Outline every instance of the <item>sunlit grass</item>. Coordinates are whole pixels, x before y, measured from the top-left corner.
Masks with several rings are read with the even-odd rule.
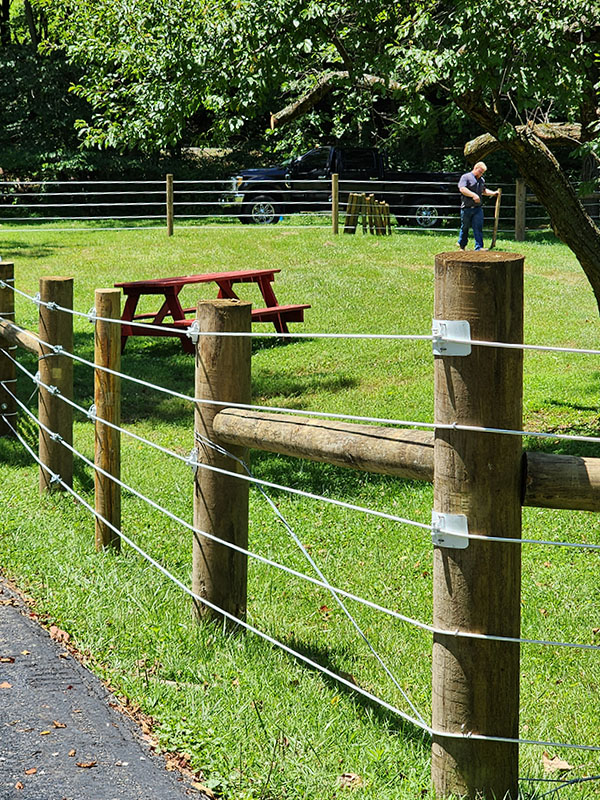
[[[230,636],[217,627],[193,624],[189,599],[125,546],[120,556],[94,553],[94,520],[70,496],[37,496],[36,468],[15,442],[0,440],[0,565],[37,599],[38,609],[70,633],[80,649],[91,653],[95,669],[154,718],[162,746],[187,751],[207,786],[235,800],[327,800],[340,797],[339,775],[355,772],[364,784],[352,794],[371,800],[409,800],[430,795],[429,738],[394,715],[365,701],[250,634]],[[170,239],[161,231],[0,234],[1,257],[15,262],[17,289],[34,295],[41,275],[74,275],[76,310],[87,312],[94,303],[94,290],[120,281],[209,271],[272,266],[282,268],[273,286],[281,303],[311,303],[303,325],[291,325],[301,332],[425,334],[431,329],[434,254],[455,248],[454,234],[396,234],[390,237],[338,236],[321,229],[294,230],[281,225],[274,229],[231,228],[180,230]],[[433,418],[432,358],[429,343],[314,338],[279,345],[256,339],[252,358],[253,392],[256,403],[349,414],[429,421]],[[431,544],[425,531],[278,492],[269,493],[332,584],[423,621],[431,621]],[[249,622],[412,715],[409,707],[326,591],[252,561],[249,578]],[[521,733],[526,738],[598,744],[598,654],[535,645],[522,647]],[[595,551],[523,547],[523,635],[529,638],[597,643],[599,595]],[[500,240],[498,248],[526,254],[526,342],[596,348],[599,321],[591,290],[570,251],[544,239],[518,245]],[[600,376],[595,356],[532,353],[525,356],[525,426],[530,429],[599,434],[598,395]],[[432,487],[254,452],[251,465],[257,477],[425,522],[431,518]],[[430,718],[431,636],[356,603],[348,606],[426,721]],[[192,474],[188,467],[123,436],[123,481],[184,519],[192,519]],[[124,382],[123,423],[129,429],[187,456],[193,446],[192,408],[190,403]],[[126,491],[123,498],[123,531],[189,586],[191,569],[191,534]],[[194,360],[182,353],[176,341],[131,339],[123,356],[123,371],[192,396]],[[250,549],[309,574],[310,567],[260,494],[251,490]],[[524,508],[525,537],[600,543],[595,515]],[[600,772],[600,759],[590,751],[559,751],[574,766],[569,778]],[[91,369],[75,364],[76,401],[87,409],[93,396]],[[521,775],[542,778],[542,747],[522,747]],[[93,358],[93,328],[86,319],[75,318],[77,353]],[[94,453],[91,421],[78,414],[74,444],[89,457]],[[94,485],[89,468],[77,465],[74,488],[90,502]],[[35,329],[37,307],[17,296],[17,322]],[[561,798],[597,797],[596,783],[562,789]],[[533,440],[526,445],[561,452],[583,452],[579,445]],[[197,286],[186,295],[190,305],[213,290]],[[19,395],[27,401],[34,389],[20,376]],[[589,443],[585,454],[600,456],[600,447]],[[23,354],[21,361],[35,373],[34,359]],[[36,433],[25,425],[25,433],[33,444]]]

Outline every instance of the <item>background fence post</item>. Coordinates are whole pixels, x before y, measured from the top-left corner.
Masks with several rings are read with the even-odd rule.
[[[174,199],[173,174],[166,174],[166,214],[167,232],[168,236],[173,236],[174,220]]]
[[[248,404],[251,399],[251,337],[211,336],[200,335],[196,350],[195,397],[222,402],[223,406],[196,403],[195,416],[196,446],[199,452],[199,462],[245,475],[244,467],[229,456],[219,453],[203,441],[220,443],[212,425],[216,414],[231,402]],[[194,499],[194,527],[245,548],[248,541],[248,481],[200,468],[196,472]],[[195,534],[193,544],[192,590],[218,607],[242,619],[246,613],[247,585],[247,556]],[[220,333],[233,332],[249,332],[251,328],[251,303],[223,299],[199,302],[197,314],[201,331]],[[198,618],[222,620],[221,615],[197,601],[196,612]],[[221,444],[237,458],[247,460],[246,448]]]
[[[15,310],[14,293],[14,264],[10,262],[0,262],[0,279],[9,286],[5,288],[0,287],[0,316],[8,321],[14,321]],[[7,385],[11,391],[15,391],[16,381],[16,367],[9,357],[0,352],[0,382]],[[12,424],[16,422],[16,403],[14,398],[0,385],[0,413],[5,417],[9,417]],[[0,416],[0,436],[14,436],[13,432],[7,423]],[[0,348],[10,352],[12,356],[17,349],[17,345],[11,345],[5,338],[0,336]]]
[[[121,378],[96,367],[94,374],[94,401],[97,417],[119,427],[121,420]],[[117,323],[97,319],[95,323],[94,350],[94,364],[120,373],[121,357],[121,326]],[[95,419],[95,465],[120,480],[121,446],[120,431]],[[121,524],[121,487],[114,481],[96,470],[95,475],[95,510],[110,524],[120,530]],[[119,289],[98,289],[95,293],[96,316],[107,319],[118,319],[120,315],[120,305],[121,293]],[[120,550],[120,538],[111,527],[96,517],[95,526],[95,537],[96,551],[110,546],[114,550]]]
[[[339,231],[339,175],[335,173],[331,175],[332,205],[332,231],[334,235],[338,235]]]
[[[527,189],[525,181],[521,178],[517,178],[515,190],[515,241],[525,241],[526,231],[526,193]]]
[[[435,634],[433,648],[432,729],[460,736],[433,735],[432,774],[436,795],[517,800],[518,744],[463,738],[468,733],[517,739],[519,714],[519,644]],[[466,515],[469,534],[521,538],[521,472],[522,444],[520,436],[437,429],[434,435],[434,510],[439,513]],[[466,549],[434,547],[434,627],[513,637],[520,636],[520,544],[472,540]],[[523,256],[507,253],[442,253],[435,258],[435,319],[469,321],[473,340],[522,343],[523,319]],[[435,356],[435,420],[437,424],[461,424],[518,430],[522,429],[522,351],[473,346],[470,356]]]
[[[40,282],[39,339],[52,345],[60,345],[65,352],[73,353],[73,317],[70,313],[47,307],[44,303],[54,303],[68,309],[73,309],[73,279],[69,277],[41,277]],[[38,415],[40,422],[68,444],[73,444],[73,409],[57,395],[40,386],[38,397]],[[50,347],[40,344],[39,373],[41,382],[56,388],[63,397],[73,400],[73,360],[68,356],[54,353]],[[52,473],[59,476],[68,486],[72,486],[73,470],[73,453],[58,440],[53,437],[40,426],[39,435],[39,459]],[[40,492],[62,488],[60,484],[52,482],[51,474],[40,466],[39,477]]]

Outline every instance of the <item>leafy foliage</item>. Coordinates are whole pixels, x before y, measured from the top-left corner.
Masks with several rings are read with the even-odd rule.
[[[324,74],[331,73],[332,92],[320,99],[315,111],[302,119],[304,134],[297,128],[291,136],[298,144],[304,140],[401,136],[420,127],[432,141],[441,129],[456,128],[461,115],[456,105],[446,102],[466,94],[492,104],[508,125],[501,135],[510,136],[510,124],[550,118],[575,118],[590,87],[598,1],[484,0],[481,4],[424,2],[302,2],[295,0],[205,0],[201,3],[179,0],[167,5],[151,0],[85,2],[60,0],[60,35],[69,58],[86,69],[86,76],[77,83],[76,92],[92,104],[95,113],[80,126],[89,144],[147,148],[173,146],[180,142],[188,122],[196,117],[197,133],[228,140],[257,126],[265,130],[270,113],[313,89]],[[364,88],[358,79],[365,74],[383,79]],[[274,132],[274,145],[289,134]]]

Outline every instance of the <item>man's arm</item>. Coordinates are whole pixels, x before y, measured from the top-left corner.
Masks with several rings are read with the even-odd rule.
[[[497,190],[493,191],[486,188],[485,187],[483,194],[486,196],[495,196],[499,194],[499,190]]]
[[[462,194],[466,197],[472,198],[476,203],[480,203],[480,198],[478,194],[470,190],[465,186],[459,186],[459,190],[461,194]]]

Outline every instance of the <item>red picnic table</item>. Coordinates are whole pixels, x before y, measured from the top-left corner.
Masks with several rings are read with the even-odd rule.
[[[180,304],[179,295],[185,285],[216,282],[218,289],[218,298],[240,299],[234,291],[234,285],[240,283],[258,283],[266,307],[251,309],[252,322],[263,322],[272,321],[278,333],[289,333],[287,322],[303,322],[305,309],[311,306],[307,304],[279,305],[272,286],[276,274],[282,270],[274,269],[243,270],[190,275],[186,276],[116,283],[114,287],[121,288],[126,297],[126,301],[121,319],[125,322],[148,320],[147,327],[122,325],[122,348],[124,349],[129,336],[139,335],[152,336],[175,336],[180,338],[184,351],[193,353],[195,348],[192,342],[186,335],[186,329],[192,324],[194,317],[185,316],[197,312],[195,307],[185,308]],[[140,299],[144,295],[161,295],[165,298],[158,311],[151,313],[135,313]]]

